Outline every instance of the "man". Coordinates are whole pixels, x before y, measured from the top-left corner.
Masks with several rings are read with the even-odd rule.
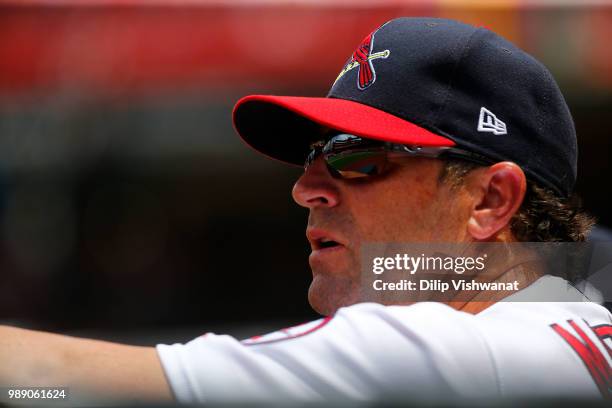
[[[174,397],[181,402],[298,400],[306,401],[444,398],[552,397],[591,398],[609,397],[611,383],[610,344],[612,315],[604,308],[589,301],[562,278],[546,275],[543,267],[521,261],[497,272],[488,283],[518,286],[519,292],[485,298],[480,291],[463,298],[461,289],[444,301],[416,303],[401,298],[394,307],[369,302],[376,294],[364,286],[363,255],[372,243],[416,243],[507,244],[526,241],[583,241],[592,222],[574,206],[571,196],[576,177],[576,137],[570,113],[554,80],[540,63],[492,32],[445,19],[405,18],[390,21],[366,37],[340,72],[327,98],[249,96],[237,103],[233,119],[240,136],[260,153],[306,168],[293,190],[294,201],[310,210],[306,234],[313,250],[309,259],[314,277],[308,295],[311,306],[326,318],[241,342],[230,337],[207,334],[184,345],[158,346],[157,350],[66,337],[9,328],[0,328],[0,383],[15,386],[67,386],[81,394],[160,400]],[[533,293],[542,288],[562,295],[563,302],[538,302]],[[575,280],[571,269],[564,277]]]

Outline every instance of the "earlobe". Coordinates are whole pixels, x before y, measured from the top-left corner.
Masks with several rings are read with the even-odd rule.
[[[472,182],[472,193],[474,200],[474,205],[467,226],[468,233],[476,240],[485,241],[495,239],[499,233],[509,224],[513,216],[519,209],[524,197],[526,189],[526,178],[521,168],[513,162],[500,162],[479,173]]]

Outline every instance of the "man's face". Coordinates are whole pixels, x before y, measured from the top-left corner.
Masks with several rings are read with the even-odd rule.
[[[338,308],[367,300],[360,298],[361,270],[360,265],[360,254],[362,245],[377,242],[462,242],[467,240],[466,224],[471,210],[469,203],[460,189],[452,190],[448,184],[438,181],[444,163],[440,160],[421,158],[412,158],[392,167],[383,175],[349,180],[333,178],[327,169],[323,160],[320,156],[297,181],[293,189],[293,198],[299,205],[310,209],[306,234],[312,249],[309,261],[314,276],[309,291],[309,302],[316,311],[324,315],[333,314]]]

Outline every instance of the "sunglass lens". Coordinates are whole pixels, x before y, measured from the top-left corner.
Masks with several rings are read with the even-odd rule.
[[[381,174],[385,170],[387,165],[386,154],[384,151],[372,152],[365,151],[363,152],[355,152],[333,155],[328,156],[326,161],[329,168],[333,175],[348,179],[366,177]]]

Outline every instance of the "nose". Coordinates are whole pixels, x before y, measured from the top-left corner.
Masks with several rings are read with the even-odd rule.
[[[338,205],[339,201],[339,192],[337,186],[337,182],[331,175],[327,169],[325,164],[323,158],[319,157],[311,164],[296,182],[293,188],[292,193],[293,198],[298,205],[311,209],[322,206],[331,207]]]

